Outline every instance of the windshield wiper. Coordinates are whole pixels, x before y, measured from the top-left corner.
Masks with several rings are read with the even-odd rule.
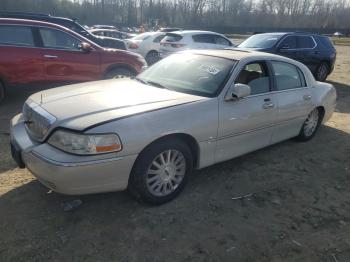
[[[136,77],[132,79],[136,79],[134,80],[138,81],[144,84],[148,85],[148,82],[140,78]]]
[[[148,84],[150,85],[164,89],[166,89],[166,87],[159,83],[151,81],[147,81]]]
[[[165,89],[166,89],[166,87],[159,83],[152,81],[147,81],[137,77],[134,78],[134,79],[144,84],[160,88]]]

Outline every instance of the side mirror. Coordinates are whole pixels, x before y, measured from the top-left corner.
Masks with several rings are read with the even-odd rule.
[[[225,97],[225,101],[235,101],[248,96],[251,94],[251,89],[249,85],[241,84],[237,83],[239,84],[234,84],[234,85],[230,87]]]
[[[80,50],[81,50],[86,53],[88,53],[92,51],[93,49],[93,48],[89,43],[83,42],[79,45]]]

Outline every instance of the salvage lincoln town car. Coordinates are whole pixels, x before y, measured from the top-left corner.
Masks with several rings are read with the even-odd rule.
[[[33,95],[26,101],[22,113],[13,118],[11,126],[11,144],[13,157],[20,167],[27,167],[41,182],[52,190],[66,194],[88,194],[129,189],[138,198],[154,204],[160,204],[171,200],[182,190],[192,170],[209,166],[293,137],[305,142],[312,138],[320,125],[331,117],[336,105],[336,91],[331,84],[316,82],[308,68],[300,63],[283,57],[250,51],[230,50],[207,50],[203,51],[185,51],[171,56],[154,65],[133,79],[117,79],[78,84],[45,91]]]

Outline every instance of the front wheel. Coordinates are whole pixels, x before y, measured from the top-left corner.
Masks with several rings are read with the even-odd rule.
[[[123,68],[116,68],[107,72],[105,76],[105,79],[110,79],[126,77],[131,77],[135,76],[135,73],[134,73],[130,70]]]
[[[138,198],[148,203],[157,205],[165,203],[172,200],[181,192],[185,185],[188,177],[191,173],[193,168],[193,157],[191,151],[186,143],[178,139],[172,139],[170,140],[163,140],[153,145],[141,153],[134,166],[129,183],[129,191]]]
[[[312,139],[315,135],[320,125],[322,120],[322,116],[321,111],[317,108],[316,108],[309,114],[303,125],[297,138],[300,141],[308,141]]]
[[[150,66],[154,64],[159,61],[160,57],[158,52],[154,51],[152,51],[148,53],[145,59],[148,65]]]

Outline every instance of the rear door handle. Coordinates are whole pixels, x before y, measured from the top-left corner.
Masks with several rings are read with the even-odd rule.
[[[55,55],[44,55],[45,58],[52,59],[56,59],[59,57]]]
[[[302,98],[305,98],[303,99],[307,101],[311,100],[312,96],[310,95],[306,95]]]
[[[275,103],[269,102],[263,104],[263,109],[268,110],[266,109],[274,108],[275,105],[273,104]]]

